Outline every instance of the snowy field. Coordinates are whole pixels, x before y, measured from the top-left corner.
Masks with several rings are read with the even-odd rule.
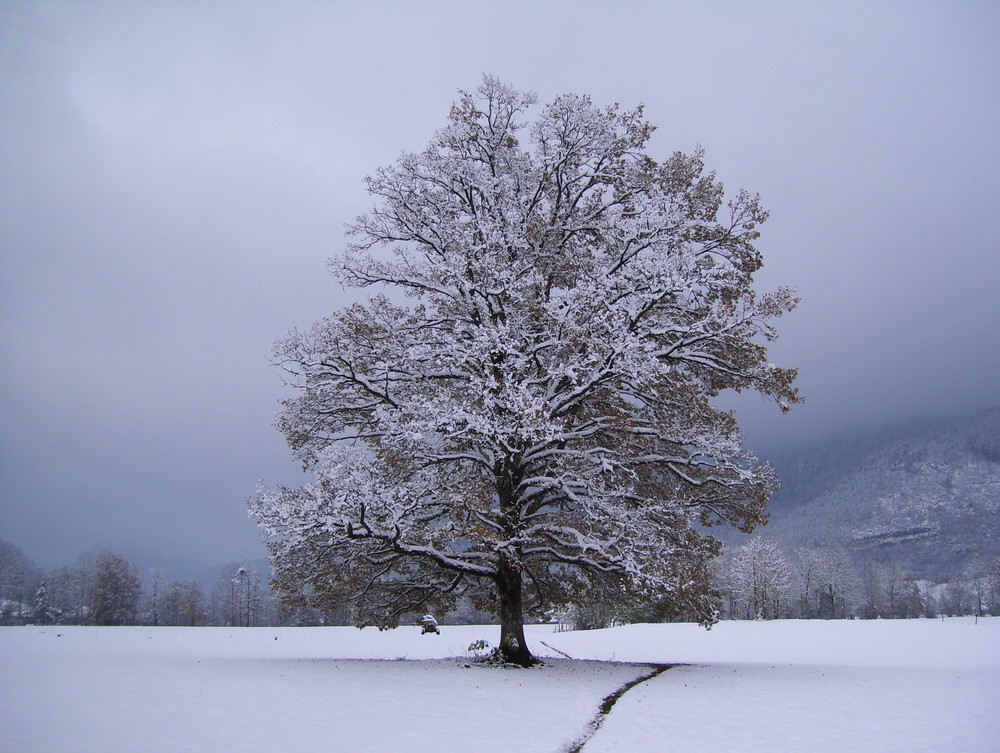
[[[548,626],[528,627],[532,650],[547,658],[546,666],[523,671],[467,667],[466,648],[479,637],[495,643],[497,627],[443,627],[440,637],[408,627],[386,632],[348,628],[236,629],[29,627],[0,628],[0,752],[9,753],[311,752],[430,751],[437,753],[560,753],[582,739],[604,696],[651,670],[642,662],[683,663],[627,691],[584,747],[584,753],[607,751],[745,751],[988,752],[1000,751],[1000,618],[943,620],[725,622],[707,632],[693,625],[635,625],[599,631],[554,633]]]

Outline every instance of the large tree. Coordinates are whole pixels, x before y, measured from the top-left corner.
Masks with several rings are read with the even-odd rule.
[[[729,198],[697,152],[656,161],[645,153],[653,129],[640,109],[598,108],[586,96],[559,96],[528,126],[523,119],[536,100],[486,76],[476,94],[461,92],[445,126],[422,153],[405,155],[367,180],[376,205],[348,230],[354,242],[329,266],[344,285],[377,290],[372,296],[278,342],[275,353],[298,391],[285,405],[277,424],[315,481],[302,489],[262,489],[250,506],[270,542],[277,590],[287,602],[330,608],[350,602],[357,624],[395,625],[402,614],[449,606],[465,594],[501,618],[500,651],[509,662],[534,662],[524,639],[523,613],[588,593],[669,597],[708,624],[714,619],[706,566],[720,546],[704,529],[725,522],[748,532],[763,520],[774,474],[742,449],[736,420],[711,402],[724,390],[753,390],[787,407],[798,400],[793,371],[768,363],[765,344],[776,335],[770,322],[795,304],[788,289],[757,296],[751,283],[763,260],[754,243],[766,214],[755,195],[743,191]]]

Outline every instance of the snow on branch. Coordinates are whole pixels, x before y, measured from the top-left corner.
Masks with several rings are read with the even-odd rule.
[[[302,490],[261,490],[250,510],[269,538],[278,578],[289,599],[351,600],[361,623],[390,623],[406,610],[446,606],[461,594],[504,601],[512,583],[531,582],[532,606],[560,599],[574,579],[615,579],[647,592],[663,589],[687,600],[709,622],[704,567],[719,547],[699,526],[724,522],[748,531],[762,521],[774,474],[742,451],[734,417],[710,403],[723,390],[754,390],[784,407],[799,401],[793,369],[778,369],[767,360],[766,343],[776,335],[772,322],[797,303],[788,288],[759,296],[752,285],[763,258],[754,244],[766,215],[756,195],[743,191],[726,201],[722,185],[705,167],[702,151],[655,161],[646,151],[652,129],[640,109],[598,108],[586,96],[559,96],[529,125],[525,118],[536,100],[487,76],[477,93],[463,93],[428,148],[377,171],[367,182],[376,207],[349,227],[350,245],[329,267],[344,284],[385,290],[277,343],[275,357],[297,388],[276,422],[316,481]],[[410,305],[389,302],[392,290],[408,294]]]

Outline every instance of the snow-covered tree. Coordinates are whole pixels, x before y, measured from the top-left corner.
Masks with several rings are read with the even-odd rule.
[[[188,626],[196,626],[203,623],[206,615],[206,605],[203,590],[200,580],[195,579],[183,582],[177,584],[178,600],[178,611],[181,620],[180,624]]]
[[[971,601],[973,595],[967,573],[961,573],[951,578],[942,590],[940,607],[943,613],[949,616],[962,616],[975,611]]]
[[[848,617],[858,599],[861,590],[861,583],[854,565],[847,550],[833,545],[811,549],[801,549],[796,552],[797,572],[799,579],[803,616],[827,619]]]
[[[211,614],[213,624],[231,626],[251,626],[260,624],[258,619],[263,596],[259,569],[252,563],[237,564],[231,563],[223,568],[211,593]]]
[[[881,566],[884,597],[888,616],[899,617],[916,616],[907,614],[912,604],[913,575],[906,573],[895,561]]]
[[[168,584],[162,569],[155,567],[148,572],[140,600],[140,610],[143,622],[150,625],[157,626],[163,624],[164,603],[167,596]]]
[[[195,579],[190,581],[174,581],[169,584],[163,601],[162,614],[163,624],[168,625],[197,626],[204,622],[206,615],[206,604],[200,580]]]
[[[281,626],[290,622],[290,616],[282,610],[280,601],[275,594],[266,588],[262,587],[260,602],[258,613],[257,624],[261,626]],[[344,624],[350,624],[345,621]]]
[[[655,161],[645,152],[653,130],[640,109],[598,108],[586,96],[558,96],[529,127],[523,122],[535,99],[486,76],[476,94],[463,93],[429,147],[377,172],[367,183],[376,205],[350,228],[353,244],[329,265],[343,285],[376,289],[377,294],[277,343],[275,355],[299,393],[286,402],[277,424],[315,482],[301,489],[261,489],[250,508],[269,541],[276,587],[287,603],[315,603],[326,610],[349,601],[358,624],[394,625],[404,613],[445,610],[466,594],[501,618],[500,650],[509,662],[534,663],[523,634],[524,611],[583,597],[589,587],[617,588],[651,597],[664,595],[706,624],[715,618],[705,567],[721,546],[703,527],[727,523],[749,532],[762,520],[774,474],[743,450],[735,417],[711,402],[722,390],[755,391],[786,407],[798,400],[793,370],[778,368],[767,360],[766,343],[776,335],[771,322],[796,303],[789,289],[758,296],[752,281],[763,260],[754,244],[766,215],[755,195],[743,191],[729,198],[697,152]]]
[[[88,619],[91,603],[93,574],[91,561],[80,562],[80,567],[62,567],[47,573],[46,582],[50,605],[57,611],[61,622],[75,624],[84,624]]]
[[[790,567],[775,541],[756,536],[737,550],[730,564],[729,585],[736,603],[741,607],[744,619],[773,619],[781,616],[781,608],[791,582]]]
[[[48,625],[55,622],[58,615],[55,609],[50,604],[48,587],[46,578],[43,576],[40,580],[35,595],[31,613],[31,621],[36,624],[43,625]]]
[[[124,625],[133,623],[136,619],[140,589],[140,579],[136,568],[124,556],[109,552],[103,552],[96,557],[91,610],[92,620],[99,625]]]
[[[995,558],[991,564],[988,575],[988,597],[990,613],[993,615],[1000,616],[1000,558]]]
[[[899,582],[898,567],[894,570],[880,563],[872,563],[865,569],[861,583],[861,599],[859,612],[861,617],[867,619],[873,619],[895,615],[893,601],[898,594]]]
[[[0,624],[19,624],[30,615],[38,580],[41,576],[41,569],[23,552],[18,547],[0,540]]]
[[[233,574],[232,579],[235,586],[236,625],[248,627],[257,625],[262,595],[259,569],[250,562],[237,568]]]
[[[970,606],[972,613],[978,617],[987,613],[988,609],[989,592],[988,575],[985,565],[981,560],[975,560],[970,565],[966,573],[969,581],[971,602]]]
[[[237,624],[237,587],[233,577],[237,566],[234,562],[225,566],[219,574],[210,594],[209,611],[211,623],[218,626],[233,626]]]

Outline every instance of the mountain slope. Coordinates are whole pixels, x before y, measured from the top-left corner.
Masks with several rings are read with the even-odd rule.
[[[894,562],[921,576],[946,579],[976,559],[988,561],[1000,555],[1000,408],[948,425],[902,431],[895,439],[889,431],[874,439],[863,439],[852,450],[839,440],[773,459],[785,487],[772,504],[772,520],[762,534],[777,541],[785,550],[834,544],[846,547],[860,564],[875,561]]]

